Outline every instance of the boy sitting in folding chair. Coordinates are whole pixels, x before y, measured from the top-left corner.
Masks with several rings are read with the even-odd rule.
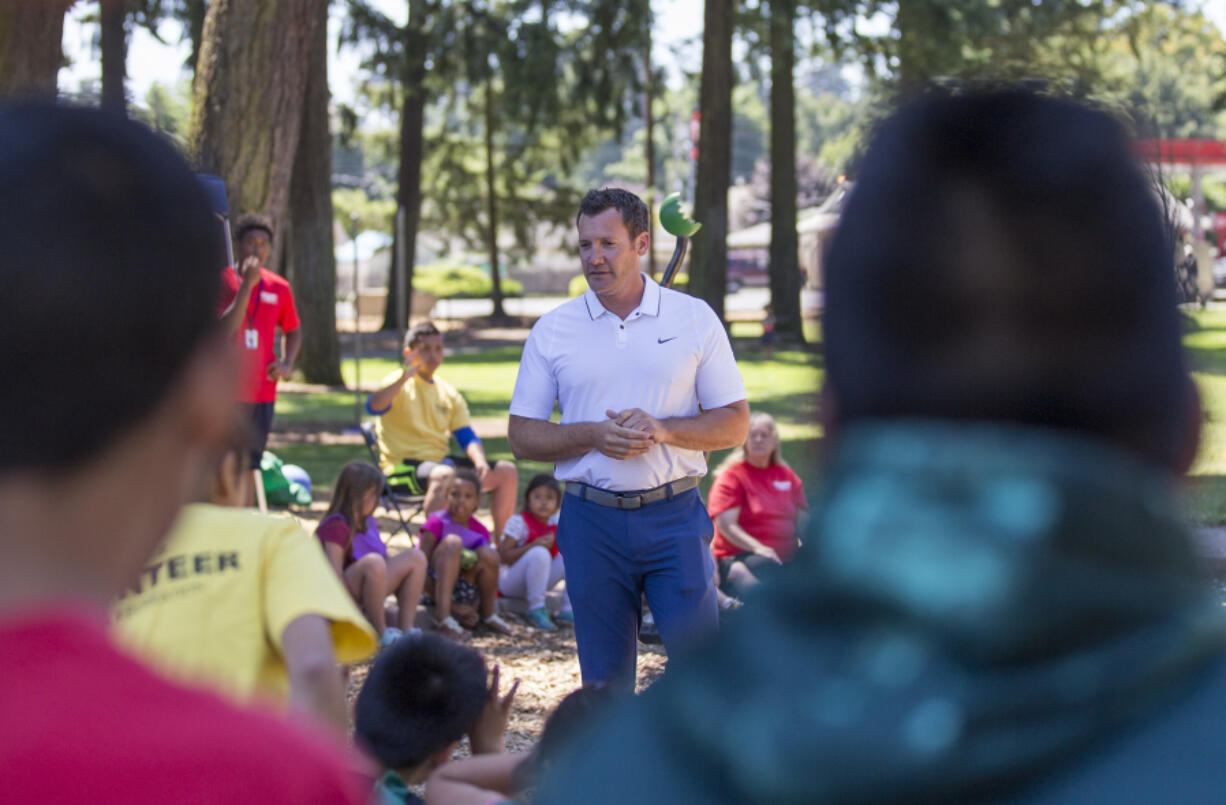
[[[517,470],[511,462],[499,459],[492,465],[488,462],[481,441],[472,430],[467,404],[456,389],[435,374],[444,358],[443,336],[432,322],[424,321],[411,328],[407,334],[404,348],[405,368],[388,376],[383,386],[368,397],[367,411],[378,418],[375,429],[379,450],[379,463],[393,490],[425,495],[424,509],[428,515],[445,507],[447,494],[457,467],[472,468],[480,478],[482,491],[491,493],[491,512],[494,522],[493,535],[497,539],[513,512],[518,486]],[[465,455],[448,455],[449,441],[453,434]]]

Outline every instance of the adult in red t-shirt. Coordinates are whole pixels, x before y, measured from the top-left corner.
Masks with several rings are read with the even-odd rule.
[[[234,334],[240,352],[239,399],[249,410],[252,426],[251,460],[253,467],[258,467],[272,423],[278,381],[289,377],[301,345],[300,324],[290,285],[285,279],[263,267],[271,251],[272,225],[264,215],[244,214],[236,223],[239,269],[228,267],[222,271],[219,315],[225,328]],[[276,343],[278,328],[281,333],[280,349]]]
[[[720,586],[729,588],[735,595],[742,595],[758,583],[762,569],[789,560],[799,545],[798,534],[808,510],[801,479],[781,458],[777,428],[770,414],[758,413],[752,416],[746,443],[720,466],[709,496],[708,510],[715,523],[715,534],[711,548],[718,566]]]

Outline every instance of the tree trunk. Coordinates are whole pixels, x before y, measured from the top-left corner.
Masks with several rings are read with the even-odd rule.
[[[395,270],[389,278],[389,292],[386,299],[383,329],[397,330],[407,323],[397,321],[397,295],[403,295],[403,311],[411,318],[417,234],[420,222],[422,197],[421,188],[421,167],[424,156],[424,112],[429,98],[426,86],[426,38],[423,26],[424,4],[421,0],[411,0],[408,24],[405,29],[405,45],[406,61],[403,85],[404,95],[401,111],[397,202],[405,210],[403,233],[397,228],[394,232],[394,256],[402,253],[398,239],[403,237],[405,241],[403,251],[405,264],[403,288],[397,287]]]
[[[495,120],[492,78],[487,78],[485,85],[485,135],[487,198],[487,251],[489,259],[492,285],[491,294],[493,305],[492,317],[496,320],[506,319],[506,314],[504,309],[499,270],[499,257],[497,240],[498,230],[498,216],[494,148],[494,134]]]
[[[653,91],[651,50],[652,46],[651,27],[651,14],[646,14],[645,19],[643,58],[644,70],[644,90],[643,111],[645,130],[646,186],[646,202],[648,206],[650,227],[649,231],[652,241],[647,257],[648,275],[654,279],[657,273],[654,238],[655,234],[654,223],[656,219],[655,194],[654,136]]]
[[[62,44],[64,15],[73,0],[0,0],[0,97],[36,97],[55,99],[57,92],[57,73],[63,61]]]
[[[126,76],[126,42],[125,19],[127,12],[127,3],[123,0],[100,0],[101,88],[100,107],[126,116],[125,80]]]
[[[704,227],[695,237],[690,267],[690,292],[705,299],[723,321],[726,289],[727,250],[726,241],[728,222],[727,197],[730,180],[732,115],[731,100],[733,79],[731,50],[733,17],[733,0],[705,0],[702,73],[700,95],[701,125],[695,195],[695,217]]]
[[[948,24],[944,21],[941,5],[933,0],[909,0],[899,3],[895,21],[897,32],[898,61],[897,84],[901,97],[911,97],[921,92],[931,77],[933,68],[939,59],[943,50],[953,46],[948,37]]]
[[[188,59],[188,65],[192,72],[193,82],[197,73],[199,55],[203,38],[203,30],[207,9],[206,0],[184,0],[184,23],[187,31],[190,44],[190,53]]]
[[[198,169],[221,176],[226,183],[234,212],[255,211],[269,216],[275,230],[269,266],[280,266],[289,209],[289,187],[299,138],[311,46],[326,0],[211,0],[206,17],[194,91],[194,111],[188,139],[190,153]]]
[[[800,277],[798,253],[797,216],[797,195],[793,74],[794,64],[793,36],[794,0],[771,0],[770,9],[771,92],[770,175],[771,231],[769,274],[772,310],[776,319],[776,331],[782,339],[802,343],[804,339],[800,303]]]
[[[298,364],[308,382],[335,385],[343,385],[340,367],[340,349],[335,317],[336,271],[331,192],[331,137],[329,127],[327,53],[326,5],[321,4],[311,52],[299,143],[293,165],[290,200],[290,225],[287,234],[287,273],[291,281],[301,321],[302,343]]]

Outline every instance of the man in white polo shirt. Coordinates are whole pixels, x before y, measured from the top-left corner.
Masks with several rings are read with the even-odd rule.
[[[707,468],[704,452],[743,444],[749,419],[744,387],[723,325],[704,301],[661,287],[639,271],[639,262],[650,246],[649,212],[640,198],[622,189],[591,190],[582,200],[577,218],[581,263],[590,290],[540,318],[527,339],[510,408],[509,441],[516,458],[556,462],[555,477],[567,483],[556,541],[564,557],[584,683],[609,680],[633,685],[637,635],[644,592],[667,648],[672,652],[686,640],[713,630],[718,622],[712,562],[705,540],[713,531],[696,486]],[[561,414],[560,424],[549,421],[556,401]]]

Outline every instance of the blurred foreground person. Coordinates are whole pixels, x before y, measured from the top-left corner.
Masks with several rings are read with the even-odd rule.
[[[210,472],[233,425],[234,353],[214,318],[222,256],[216,225],[196,179],[170,145],[138,125],[98,111],[41,105],[0,108],[0,327],[4,346],[0,354],[0,595],[0,775],[4,802],[200,803],[359,802],[336,745],[265,715],[240,710],[213,696],[172,685],[114,648],[107,638],[107,605],[137,579],[179,510]],[[172,576],[189,568],[182,564],[162,570]]]
[[[1170,248],[1156,204],[1119,125],[1100,112],[1014,89],[923,98],[886,121],[872,144],[826,261],[824,421],[830,460],[804,546],[712,645],[672,664],[666,677],[582,744],[543,790],[543,802],[898,802],[903,801],[1218,802],[1226,795],[1220,746],[1226,735],[1226,630],[1217,597],[1202,579],[1190,536],[1180,523],[1173,492],[1195,453],[1200,412],[1181,349]]]

